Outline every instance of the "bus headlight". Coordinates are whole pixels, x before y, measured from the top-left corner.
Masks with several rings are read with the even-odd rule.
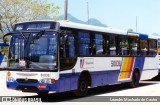
[[[14,82],[16,80],[12,77],[7,77],[7,82]]]
[[[54,83],[55,81],[55,79],[47,78],[43,79],[42,80],[41,78],[40,83]]]

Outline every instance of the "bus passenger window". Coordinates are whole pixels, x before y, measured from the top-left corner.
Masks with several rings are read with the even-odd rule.
[[[140,54],[143,55],[148,55],[148,40],[144,39],[141,39],[140,42],[140,46],[141,50],[140,48]]]
[[[66,36],[65,34],[59,39],[61,39],[60,50],[60,65],[61,69],[69,68],[73,66],[75,63],[75,55],[76,57],[75,50],[75,36],[73,32],[68,30],[64,33],[66,33]]]
[[[95,34],[95,45],[96,55],[103,55],[104,51],[103,50],[103,36],[100,34]]]
[[[130,38],[130,55],[138,55],[138,39],[134,38]]]
[[[63,57],[75,57],[75,48],[74,39],[74,35],[72,34],[68,34],[67,39],[66,38],[65,42],[63,42],[64,41],[62,37],[61,39],[62,40],[60,41],[64,43],[62,43],[61,44],[60,47],[61,45],[60,51],[60,55]]]
[[[129,55],[129,49],[128,38],[123,36],[119,38],[119,46],[120,44],[119,49],[120,47],[119,51],[119,55]]]
[[[75,45],[74,40],[75,40],[73,35],[70,35],[68,38],[68,51],[69,49],[68,53],[68,57],[75,57]]]
[[[112,55],[116,55],[116,41],[115,36],[110,36],[109,41],[109,54]]]
[[[82,32],[78,32],[78,36],[79,50],[79,54],[82,55],[90,55],[91,54],[90,45],[90,37],[89,33]]]
[[[157,53],[157,41],[155,40],[150,40],[149,43],[149,55],[156,55]]]

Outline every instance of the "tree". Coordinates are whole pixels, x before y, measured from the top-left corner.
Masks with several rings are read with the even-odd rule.
[[[128,32],[133,32],[133,30],[134,29],[130,28],[129,27]]]
[[[11,32],[13,29],[13,25],[18,22],[29,21],[38,19],[40,16],[47,15],[51,16],[52,13],[52,16],[56,16],[57,15],[60,8],[59,6],[55,6],[54,3],[47,3],[47,0],[1,0],[0,5],[0,33],[4,35],[7,32]]]

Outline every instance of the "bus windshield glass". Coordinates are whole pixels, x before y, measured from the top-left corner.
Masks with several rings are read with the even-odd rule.
[[[12,35],[11,42],[10,46],[9,67],[20,68],[29,69],[46,70],[52,70],[57,69],[57,32],[51,31],[45,31],[41,32],[26,32],[22,34],[23,33],[15,33]]]

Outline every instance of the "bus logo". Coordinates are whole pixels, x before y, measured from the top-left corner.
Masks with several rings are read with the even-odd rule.
[[[80,68],[86,69],[91,68],[95,67],[94,66],[94,59],[92,58],[82,58],[84,59],[80,59]]]
[[[84,66],[84,59],[80,59],[80,68],[83,68]]]

